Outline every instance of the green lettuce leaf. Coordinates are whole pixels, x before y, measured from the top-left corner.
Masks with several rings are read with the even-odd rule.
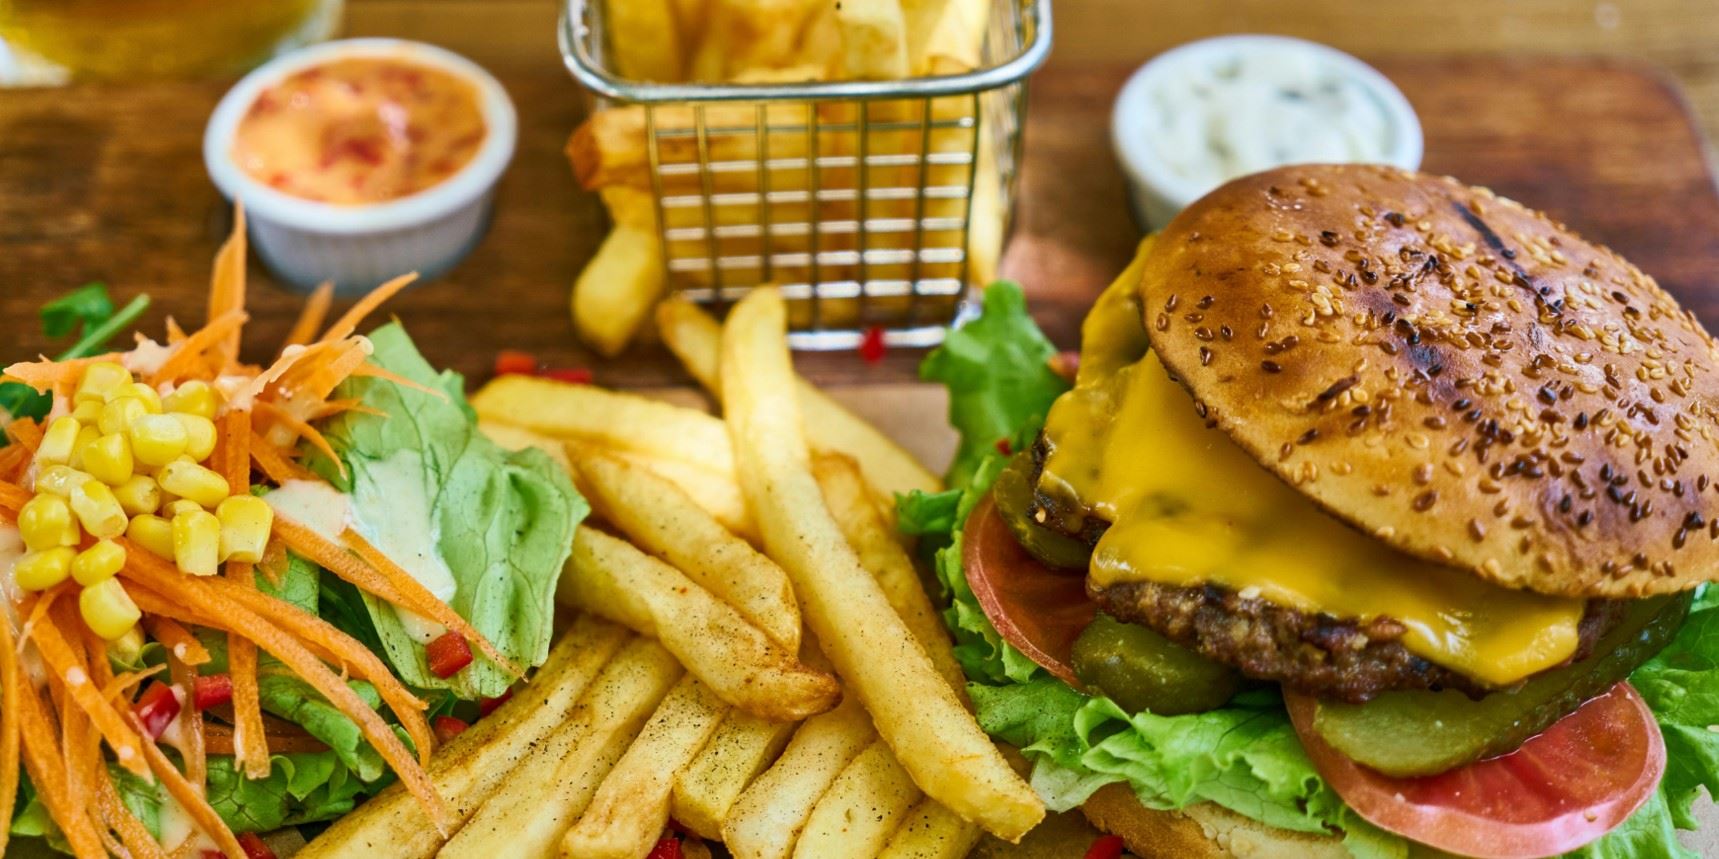
[[[344,383],[338,396],[355,398],[380,415],[351,410],[320,427],[348,471],[343,479],[332,462],[316,460],[317,471],[352,495],[356,513],[368,521],[386,521],[399,491],[424,492],[436,551],[453,574],[458,588],[450,604],[510,659],[522,665],[537,665],[545,658],[550,641],[555,581],[570,551],[573,529],[589,510],[563,471],[539,450],[505,451],[477,432],[475,415],[463,397],[463,379],[456,373],[437,373],[420,355],[402,327],[395,322],[369,335],[375,348],[370,360],[377,366],[444,394],[440,397],[377,378],[356,378]],[[439,678],[427,668],[423,646],[409,634],[393,607],[366,594],[363,600],[385,654],[404,682],[421,689],[447,689],[466,699],[499,696],[509,687],[513,678],[481,656],[450,679]],[[399,486],[402,455],[416,485]]]
[[[960,432],[961,442],[947,477],[946,486],[965,486],[982,459],[1004,441],[1017,450],[1029,442],[1054,401],[1069,385],[1049,367],[1058,350],[1031,321],[1020,286],[1010,282],[998,282],[985,289],[981,316],[950,332],[944,343],[929,355],[920,368],[921,379],[942,383],[950,390],[950,423]]]

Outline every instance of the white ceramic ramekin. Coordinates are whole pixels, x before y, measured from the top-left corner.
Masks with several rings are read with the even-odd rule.
[[[264,262],[282,280],[304,290],[330,279],[342,293],[361,292],[400,274],[416,270],[427,280],[453,267],[481,237],[488,222],[494,187],[513,155],[517,134],[516,113],[502,86],[485,70],[459,55],[431,45],[395,39],[367,38],[328,42],[286,54],[254,70],[231,89],[217,106],[204,133],[204,156],[211,178],[226,197],[244,204],[253,243]],[[298,198],[256,181],[237,165],[232,156],[234,133],[249,107],[264,90],[296,72],[337,59],[354,57],[390,57],[449,71],[475,86],[486,127],[485,142],[469,163],[451,177],[423,191],[391,201],[360,205],[337,205]]]
[[[1174,173],[1162,163],[1153,144],[1138,129],[1151,127],[1152,93],[1170,77],[1189,67],[1258,49],[1304,51],[1329,64],[1363,88],[1380,108],[1392,133],[1382,162],[1407,169],[1419,169],[1424,143],[1419,118],[1399,89],[1379,71],[1350,55],[1324,45],[1290,37],[1263,35],[1230,35],[1211,38],[1183,44],[1155,57],[1135,72],[1121,90],[1113,106],[1111,129],[1114,149],[1128,179],[1136,218],[1149,229],[1163,228],[1180,210],[1213,189]]]

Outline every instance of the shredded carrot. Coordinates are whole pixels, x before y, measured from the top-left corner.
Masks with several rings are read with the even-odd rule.
[[[364,343],[356,338],[338,342],[332,346],[332,352],[326,359],[315,365],[305,364],[300,366],[306,368],[303,378],[294,380],[293,387],[298,393],[297,397],[320,400],[329,396],[340,383],[365,364],[369,357],[369,352]]]
[[[49,611],[59,598],[69,592],[75,585],[71,582],[62,582],[61,584],[33,595],[27,595],[21,605],[26,613],[26,618],[21,630],[21,639],[18,645],[21,653],[26,642],[30,639],[32,630],[43,621]]]
[[[271,537],[265,545],[263,557],[255,567],[277,588],[288,570],[289,560],[285,547],[279,540]]]
[[[308,347],[289,349],[269,367],[248,381],[230,401],[245,402],[260,396],[273,384],[286,377],[295,367],[318,358],[322,353],[331,350],[327,344],[315,344]]]
[[[18,708],[14,703],[25,690],[10,618],[0,612],[0,706],[0,751],[0,820],[9,824],[0,826],[0,857],[5,855],[10,833],[10,823],[15,809],[19,783],[21,735]]]
[[[166,859],[167,854],[142,822],[133,814],[120,797],[109,773],[105,767],[98,767],[95,777],[99,809],[103,818],[118,835],[124,847],[134,859]]]
[[[240,747],[237,757],[249,779],[267,778],[270,768],[270,756],[261,714],[256,645],[241,636],[228,635],[229,673],[232,683],[232,700],[235,722],[235,732]],[[244,588],[255,588],[251,564],[228,562],[226,578]]]
[[[143,622],[151,637],[166,648],[170,657],[177,659],[188,666],[196,666],[208,663],[211,657],[208,651],[194,635],[182,625],[172,619],[160,617],[146,617]]]
[[[282,348],[310,343],[325,320],[331,305],[334,290],[332,281],[324,281],[309,296],[301,312],[284,341]]]
[[[355,531],[348,529],[341,536],[344,544],[387,579],[396,592],[407,601],[398,605],[432,620],[457,633],[499,667],[518,679],[523,679],[524,673],[517,665],[507,658],[484,636],[450,606],[433,594],[420,582]]]
[[[310,415],[310,420],[322,420],[340,414],[351,412],[385,418],[389,417],[388,413],[366,405],[360,400],[353,398],[343,398],[328,401],[318,406]]]
[[[205,362],[205,356],[208,350],[223,342],[227,335],[240,330],[247,318],[243,311],[236,310],[210,320],[204,328],[190,335],[176,345],[172,353],[149,379],[150,384],[157,385],[187,377],[206,377],[210,375],[209,368]]]
[[[378,307],[407,286],[416,281],[419,276],[415,272],[397,277],[377,287],[362,298],[339,319],[321,338],[324,343],[344,339],[353,334],[360,322]]]
[[[171,346],[181,343],[187,338],[187,334],[172,316],[168,316],[165,321],[165,328],[167,335],[167,344]]]
[[[134,702],[130,692],[144,682],[168,669],[167,665],[158,665],[146,669],[126,672],[112,677],[102,685],[102,696],[117,705],[123,703],[128,705]]]
[[[288,549],[328,570],[339,578],[389,603],[409,608],[405,599],[385,576],[345,548],[329,541],[306,526],[277,512],[274,519],[274,531],[282,540]]]
[[[245,307],[247,250],[246,220],[243,204],[235,200],[233,228],[230,234],[216,254],[208,303],[207,319],[218,319],[230,313],[243,313]],[[243,328],[236,327],[211,345],[219,361],[218,368],[223,371],[237,361]]]
[[[70,699],[86,713],[114,753],[119,764],[138,775],[143,775],[147,768],[139,753],[139,738],[109,702],[103,698],[98,687],[91,682],[90,668],[77,656],[50,615],[29,630],[30,639],[43,660],[65,685]]]
[[[316,753],[328,750],[328,746],[300,729],[295,731],[280,729],[271,724],[268,729],[269,745],[274,752],[282,754]],[[205,729],[206,753],[218,755],[235,755],[235,744],[234,729],[225,725],[211,722]]]
[[[205,791],[207,779],[206,729],[201,710],[194,706],[181,709],[180,744],[186,778],[201,792]],[[169,650],[166,659],[171,681],[184,690],[195,690],[196,670]]]
[[[5,429],[6,436],[15,444],[28,450],[33,454],[40,444],[43,437],[43,431],[41,425],[31,418],[19,418],[8,424]]]
[[[33,452],[21,445],[9,445],[0,451],[0,480],[13,481],[22,479],[25,471],[32,460]]]
[[[250,447],[251,443],[250,416],[248,412],[234,410],[221,415],[217,420],[217,444],[211,458],[213,469],[227,480],[230,490],[234,495],[248,493],[250,488],[251,462]]]
[[[32,498],[32,493],[16,484],[8,482],[0,482],[0,513],[7,514],[7,520],[15,523],[18,513],[22,508]]]
[[[186,577],[157,558],[152,563],[142,551],[128,553],[127,565],[120,574],[141,584],[133,595],[142,610],[181,617],[194,611],[198,616],[197,622],[246,637],[279,660],[361,728],[361,732],[420,803],[440,833],[447,835],[455,821],[426,773],[423,762],[417,761],[382,719],[300,641],[243,606],[233,595],[240,593],[262,594],[235,588],[222,593],[221,585],[232,586],[220,578],[198,579]],[[410,736],[416,726],[427,730],[421,713],[395,711]],[[321,642],[330,648],[344,641],[374,659],[362,646],[336,631],[335,636]],[[433,736],[413,737],[425,763],[433,747]],[[289,604],[268,598],[280,606],[279,615],[295,614],[310,617]],[[379,694],[386,694],[377,678],[366,678],[377,685]],[[384,667],[382,676],[393,677]],[[163,588],[161,595],[149,589]]]
[[[235,836],[212,806],[161,750],[154,740],[145,733],[142,737],[143,756],[147,759],[148,767],[161,782],[169,797],[179,804],[199,830],[216,843],[217,847],[231,859],[246,859],[247,855]]]
[[[61,765],[65,773],[69,794],[80,803],[79,812],[88,815],[95,811],[94,803],[87,801],[94,792],[94,768],[101,766],[99,740],[95,735],[85,714],[76,707],[60,707],[60,735]],[[98,835],[105,834],[101,827],[97,826]],[[86,742],[86,737],[97,742]]]
[[[277,447],[253,432],[250,447],[252,457],[258,468],[274,485],[282,485],[293,480],[320,480],[316,475],[290,459]]]
[[[0,376],[26,384],[40,392],[45,392],[58,385],[75,383],[82,375],[87,366],[97,362],[118,360],[118,353],[108,353],[102,355],[64,361],[52,361],[45,358],[32,362],[19,362],[5,367]]]
[[[25,683],[17,696],[8,701],[7,710],[15,710],[19,722],[25,768],[40,801],[44,804],[79,859],[106,859],[108,854],[92,820],[80,810],[88,806],[75,804],[63,769],[55,724],[37,693]]]
[[[376,365],[367,363],[359,366],[349,374],[353,377],[369,377],[384,380],[437,398],[443,401],[447,400],[446,392],[419,383]]]
[[[256,409],[278,424],[286,427],[299,436],[310,442],[314,447],[336,465],[342,478],[346,477],[346,467],[323,435],[308,423],[285,410],[266,401],[257,401]]]

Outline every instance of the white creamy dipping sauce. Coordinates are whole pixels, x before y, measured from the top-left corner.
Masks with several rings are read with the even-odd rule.
[[[1153,76],[1146,93],[1150,108],[1137,114],[1141,127],[1132,130],[1152,148],[1165,171],[1205,192],[1230,179],[1291,163],[1386,162],[1405,130],[1397,127],[1390,110],[1370,87],[1332,59],[1296,42],[1248,42],[1220,51],[1192,52]]]

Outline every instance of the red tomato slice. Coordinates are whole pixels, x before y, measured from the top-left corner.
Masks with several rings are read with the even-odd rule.
[[[1294,726],[1317,770],[1360,816],[1383,828],[1434,848],[1485,859],[1525,859],[1562,854],[1600,837],[1630,816],[1656,789],[1665,766],[1665,744],[1649,709],[1629,683],[1618,683],[1513,752],[1434,776],[1396,779],[1365,768],[1328,746],[1311,727],[1315,706],[1313,698],[1285,691],[1285,698]]]
[[[1021,547],[989,495],[971,511],[963,535],[963,563],[967,580],[988,619],[1007,642],[1067,684],[1080,688],[1080,684],[1069,664],[1074,641],[1096,616],[1096,604],[1086,595],[1084,575],[1055,570],[1038,561]]]

